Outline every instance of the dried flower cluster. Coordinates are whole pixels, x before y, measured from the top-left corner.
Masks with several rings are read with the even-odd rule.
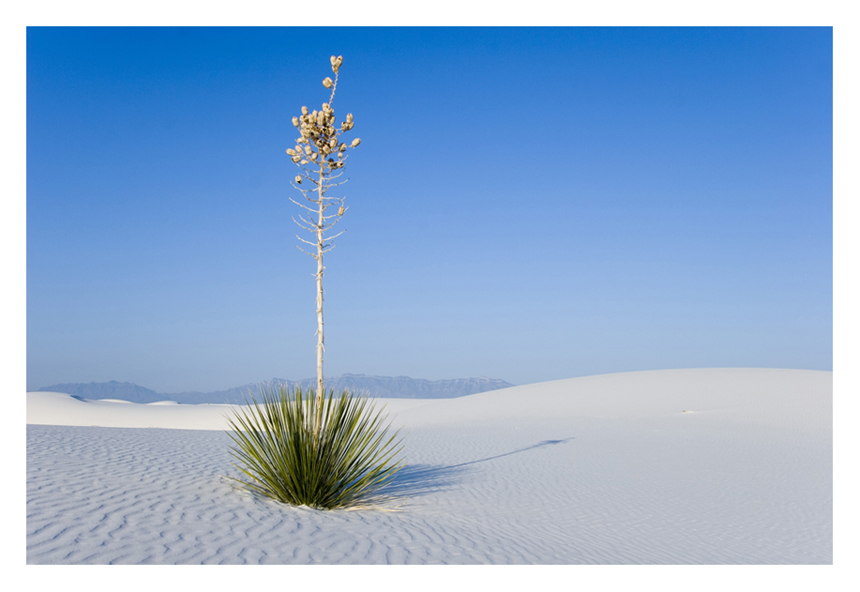
[[[335,78],[326,77],[322,82],[325,87],[332,90],[331,96],[328,103],[323,103],[321,110],[309,112],[306,106],[301,107],[301,115],[292,118],[292,124],[300,130],[300,136],[296,141],[296,147],[285,150],[292,158],[293,162],[303,166],[312,163],[319,165],[324,172],[330,172],[343,167],[347,148],[356,148],[360,143],[360,139],[356,138],[349,145],[339,141],[338,136],[354,128],[353,115],[349,113],[337,129],[334,111],[331,106],[335,94],[339,69],[342,63],[342,56],[331,56],[331,63]],[[301,183],[300,177],[296,177],[296,182]]]

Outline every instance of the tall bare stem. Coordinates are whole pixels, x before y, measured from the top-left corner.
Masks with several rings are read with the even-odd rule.
[[[335,117],[332,105],[335,95],[342,56],[331,56],[331,65],[336,78],[325,78],[322,85],[331,90],[329,102],[323,103],[321,111],[308,112],[307,107],[302,107],[301,116],[293,117],[293,123],[300,131],[301,135],[296,141],[296,147],[285,150],[302,171],[294,179],[293,186],[300,191],[310,206],[290,199],[310,214],[292,218],[301,228],[314,234],[316,240],[312,242],[296,236],[302,242],[316,247],[313,253],[297,247],[317,261],[316,283],[317,343],[316,349],[317,367],[317,388],[312,426],[314,442],[318,441],[322,421],[324,385],[323,378],[324,330],[323,315],[323,293],[322,282],[324,270],[323,255],[334,247],[333,239],[340,235],[326,236],[327,232],[341,219],[346,210],[343,197],[330,197],[325,194],[329,189],[342,183],[335,182],[341,175],[347,157],[346,151],[359,145],[361,139],[355,138],[349,145],[339,141],[339,137],[354,127],[352,114],[348,114],[339,129],[335,129]],[[325,210],[332,205],[339,206],[336,214],[326,215]],[[299,186],[306,180],[315,187],[305,189]]]

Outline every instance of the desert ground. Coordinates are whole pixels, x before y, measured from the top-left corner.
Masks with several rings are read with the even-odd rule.
[[[253,495],[229,478],[241,476],[232,463],[226,418],[235,411],[231,406],[84,400],[60,393],[32,392],[27,395],[26,562],[32,564],[509,564],[565,565],[580,564],[832,564],[833,556],[832,372],[773,369],[684,369],[600,375],[520,386],[452,399],[421,400],[387,399],[378,401],[404,435],[403,457],[407,464],[386,492],[392,498],[372,509],[324,511],[292,507]]]

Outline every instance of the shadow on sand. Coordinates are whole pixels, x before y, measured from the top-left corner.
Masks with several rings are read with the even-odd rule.
[[[407,465],[399,471],[388,485],[384,488],[385,494],[400,497],[412,497],[424,495],[445,489],[458,482],[460,476],[469,471],[465,467],[540,448],[565,443],[575,438],[570,437],[565,439],[555,440],[545,440],[534,445],[481,459],[450,465],[423,465],[417,464]]]

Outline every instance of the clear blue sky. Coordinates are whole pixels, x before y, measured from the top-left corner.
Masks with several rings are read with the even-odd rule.
[[[344,56],[335,108],[339,120],[351,111],[362,143],[349,159],[342,191],[350,208],[340,227],[347,230],[325,261],[326,374],[359,373],[435,379],[486,375],[520,384],[610,372],[689,367],[765,367],[832,370],[832,37],[830,28],[552,29],[298,28],[29,28],[27,43],[27,389],[63,382],[129,381],[161,391],[213,390],[276,377],[299,379],[315,374],[314,260],[296,249],[292,179],[296,171],[285,152],[298,136],[290,121],[303,104],[316,109],[329,97],[322,85],[332,54]]]

